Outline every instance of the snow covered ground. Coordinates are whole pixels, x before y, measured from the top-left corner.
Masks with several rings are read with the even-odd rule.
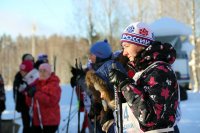
[[[200,110],[200,93],[196,93],[188,92],[189,100],[181,102],[182,116],[182,118],[179,124],[179,126],[181,133],[200,133],[200,114],[199,116]],[[66,126],[65,126],[67,122],[66,119],[68,115],[69,108],[71,96],[72,89],[71,88],[69,85],[63,85],[62,88],[62,94],[60,103],[61,109],[61,121],[59,129],[59,133],[65,133],[66,131]],[[13,99],[12,90],[7,89],[6,94],[7,101],[6,102],[7,110],[3,112],[2,119],[12,119],[14,115],[13,111],[14,109],[14,103]],[[76,133],[77,131],[77,112],[70,123],[69,130],[70,133]],[[77,98],[75,93],[74,92],[73,103],[72,112],[77,110]],[[16,113],[16,118],[17,118],[16,122],[21,125],[21,123],[20,114]],[[83,114],[81,114],[81,120],[83,120]],[[22,128],[20,128],[19,133],[23,132],[22,131]]]
[[[198,93],[188,92],[188,96],[189,96],[188,100],[186,101],[181,102],[182,118],[179,124],[178,123],[180,130],[180,132],[183,133],[200,133],[200,93]]]
[[[57,133],[66,133],[66,125],[67,121],[66,119],[68,115],[70,104],[71,95],[72,91],[71,87],[68,85],[63,85],[62,88],[62,92],[60,104],[61,114],[61,120],[59,128],[59,132]],[[11,89],[10,88],[6,88],[6,111],[4,111],[2,115],[2,119],[13,119],[14,117],[14,106],[13,93]],[[77,102],[77,98],[74,90],[73,104],[72,109],[72,115],[75,114],[73,118],[70,122],[69,131],[69,133],[77,133],[77,129],[78,117],[76,111],[77,113],[77,107],[78,103]],[[22,125],[21,117],[19,113],[15,113],[16,122],[15,120],[15,122],[21,125]],[[83,112],[82,114],[81,112],[81,121],[83,120],[84,116]],[[22,133],[22,128],[21,126],[18,133]],[[76,113],[73,113],[74,112]]]

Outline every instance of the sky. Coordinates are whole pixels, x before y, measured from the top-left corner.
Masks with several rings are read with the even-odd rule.
[[[81,20],[79,20],[79,25],[77,25],[77,20],[76,15],[78,15],[82,17],[81,12],[77,14],[77,11],[81,9],[73,8],[75,7],[73,1],[76,1],[74,0],[0,0],[0,36],[4,34],[7,34],[13,36],[11,37],[15,37],[20,34],[24,36],[28,36],[32,35],[32,29],[33,25],[36,25],[36,30],[35,34],[38,35],[42,35],[49,36],[53,34],[63,35],[70,36],[80,34],[80,35],[84,34],[85,36],[85,29],[80,29]],[[81,3],[77,3],[80,5],[81,7]],[[85,27],[84,23],[82,27]],[[96,7],[95,10],[97,10]]]
[[[72,21],[73,15],[72,11],[73,11],[71,0],[0,0],[0,35],[5,34],[3,33],[10,34],[15,37],[19,34],[27,36],[32,34],[32,27],[34,23],[36,26],[36,30],[35,34],[38,35],[46,35],[48,36],[52,34],[59,34],[64,35],[73,34],[73,28],[69,25],[74,22]]]

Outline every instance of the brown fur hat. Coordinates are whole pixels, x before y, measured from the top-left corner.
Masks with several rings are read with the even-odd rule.
[[[88,87],[88,88],[92,89],[90,88],[94,88],[95,90],[101,92],[99,93],[104,93],[105,97],[105,99],[104,99],[107,103],[110,108],[114,109],[114,90],[109,89],[109,88],[106,82],[99,77],[95,72],[96,71],[91,70],[87,72],[86,75],[86,83]]]

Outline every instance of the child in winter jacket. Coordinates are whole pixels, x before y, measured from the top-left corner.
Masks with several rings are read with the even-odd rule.
[[[24,93],[19,91],[20,87],[24,82],[23,79],[23,77],[20,72],[21,71],[17,72],[14,78],[13,87],[13,95],[15,103],[15,109],[16,111],[21,113],[23,126],[23,133],[29,133],[30,131],[30,121],[29,112],[29,108],[26,103],[25,96],[25,94]],[[29,63],[27,63],[31,65],[27,66],[28,67],[32,67],[32,65],[34,63],[34,59],[32,55],[30,54],[24,54],[22,57],[22,62],[25,61],[30,61],[33,63],[31,64]]]
[[[121,64],[112,59],[112,51],[110,46],[106,39],[105,41],[101,41],[94,43],[90,49],[90,54],[89,59],[90,59],[92,63],[92,68],[95,70],[91,70],[87,72],[86,77],[86,81],[87,85],[89,88],[93,88],[97,91],[100,92],[100,96],[102,100],[103,108],[101,111],[100,122],[102,130],[105,132],[111,133],[114,132],[114,125],[114,119],[113,112],[115,108],[114,89],[114,87],[113,85],[109,83],[109,72],[112,68],[113,63],[116,67],[116,68],[125,73],[126,73],[125,70]],[[109,127],[113,127],[113,128],[111,128]]]
[[[163,44],[159,42],[154,41],[153,33],[149,27],[144,23],[138,22],[132,24],[127,27],[122,35],[121,42],[123,49],[123,55],[128,57],[133,68],[136,73],[132,79],[128,77],[123,73],[116,69],[112,69],[109,74],[110,82],[116,86],[117,88],[121,90],[126,100],[129,109],[131,113],[129,113],[125,110],[126,117],[123,120],[123,122],[135,122],[133,126],[135,126],[139,129],[135,132],[155,133],[174,133],[174,129],[179,101],[178,102],[178,97],[179,89],[177,80],[174,72],[171,66],[176,58],[176,53],[175,49],[171,45],[167,43]],[[129,119],[132,114],[133,119]],[[129,129],[124,129],[125,131]],[[126,128],[126,126],[123,127]]]
[[[55,133],[58,128],[60,121],[60,108],[59,103],[61,95],[61,89],[59,85],[60,81],[58,77],[53,73],[52,72],[51,67],[49,64],[45,63],[43,64],[41,64],[39,68],[39,78],[36,83],[36,91],[33,98],[34,99],[33,104],[33,132],[36,133]],[[29,105],[31,105],[30,101],[29,100]]]

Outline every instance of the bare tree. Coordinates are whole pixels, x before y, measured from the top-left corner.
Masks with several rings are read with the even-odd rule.
[[[194,83],[194,91],[197,92],[198,92],[200,88],[199,87],[199,83],[200,85],[199,80],[200,82],[199,77],[200,79],[199,72],[200,71],[199,68],[200,61],[199,57],[200,53],[199,55],[199,46],[197,45],[196,32],[196,11],[195,4],[195,0],[192,0],[192,24],[193,34],[192,41],[195,47],[194,52],[194,56],[192,56],[194,61],[194,66],[193,64],[192,68]]]
[[[101,1],[101,5],[103,8],[101,9],[104,9],[104,15],[105,15],[103,24],[107,24],[105,26],[106,28],[104,29],[108,29],[105,31],[107,31],[108,39],[111,44],[113,44],[114,39],[113,41],[114,24],[113,26],[115,20],[118,20],[116,19],[117,15],[118,14],[114,14],[115,11],[117,6],[117,1],[115,0],[103,0]],[[116,26],[115,28],[117,28]]]

